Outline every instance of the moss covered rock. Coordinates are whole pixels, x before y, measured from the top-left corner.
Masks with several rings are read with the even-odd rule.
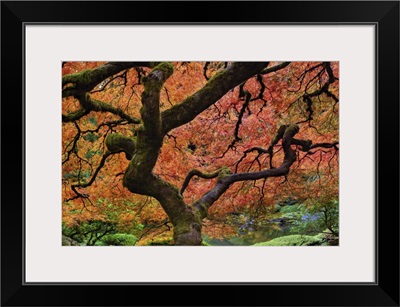
[[[254,246],[316,246],[327,245],[327,244],[324,239],[323,235],[320,234],[315,236],[299,235],[292,235],[279,237],[266,242],[258,243],[254,244]]]
[[[153,246],[169,246],[174,245],[174,242],[172,237],[163,237],[161,238],[156,238],[146,244],[146,245]]]
[[[62,246],[79,246],[80,244],[76,241],[64,235],[62,235]]]

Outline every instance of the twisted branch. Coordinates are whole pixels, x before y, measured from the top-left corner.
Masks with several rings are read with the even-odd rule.
[[[226,168],[221,168],[211,173],[204,173],[198,170],[194,169],[191,170],[187,175],[182,186],[181,191],[180,189],[180,194],[183,195],[183,193],[187,187],[191,179],[195,176],[197,176],[204,179],[212,179],[217,177],[222,171],[226,170]]]

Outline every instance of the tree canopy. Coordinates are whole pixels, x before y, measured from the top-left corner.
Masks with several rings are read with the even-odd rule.
[[[63,234],[75,239],[90,234],[85,242],[93,245],[105,237],[112,246],[124,241],[131,245],[148,245],[163,242],[178,245],[201,245],[205,237],[218,238],[239,233],[245,222],[269,222],[277,217],[280,206],[291,203],[300,204],[309,211],[301,215],[303,220],[311,223],[317,212],[325,228],[337,236],[337,226],[339,139],[339,79],[337,62],[62,62],[62,190]],[[111,239],[110,235],[118,233],[127,235]]]

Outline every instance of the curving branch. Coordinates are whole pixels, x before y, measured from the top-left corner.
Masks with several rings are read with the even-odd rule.
[[[78,188],[84,188],[89,186],[92,185],[101,169],[104,167],[106,160],[112,153],[108,151],[106,151],[106,152],[103,156],[97,168],[93,174],[91,178],[88,182],[84,183],[73,184],[72,183],[71,188],[77,196],[71,199],[68,200],[70,200],[74,199],[78,197],[87,198],[89,197],[89,195],[80,193],[77,189]]]
[[[291,62],[282,62],[281,64],[275,65],[276,66],[266,68],[261,71],[260,74],[266,74],[277,71],[284,68],[288,66]]]
[[[281,126],[276,137],[272,142],[270,147],[275,144],[280,140],[282,140],[282,146],[284,153],[283,163],[278,167],[255,172],[236,173],[232,174],[227,173],[225,176],[220,176],[214,188],[209,191],[193,204],[199,211],[202,217],[203,218],[207,216],[208,209],[233,183],[241,181],[265,179],[272,177],[286,176],[289,172],[291,166],[296,160],[297,156],[295,151],[291,146],[299,142],[299,140],[294,140],[294,136],[299,132],[299,125],[291,125],[289,126]],[[339,143],[335,142],[333,144],[323,143],[315,144],[313,148],[320,147],[328,147],[326,146],[334,147]],[[263,150],[263,152],[268,152],[268,150]],[[308,145],[309,141],[306,141]]]
[[[252,101],[255,100],[259,99],[263,101],[264,103],[263,108],[266,104],[266,100],[264,98],[264,93],[266,88],[267,88],[265,84],[264,83],[263,78],[261,74],[258,74],[256,79],[259,84],[260,84],[260,88],[259,93],[257,96],[258,97],[253,98]]]
[[[255,151],[257,151],[259,156],[262,154],[266,154],[267,153],[269,154],[270,162],[270,169],[274,168],[272,163],[273,155],[273,149],[276,144],[281,140],[285,132],[288,127],[287,125],[281,125],[278,130],[275,137],[271,140],[270,146],[266,149],[259,147],[253,147],[244,151],[242,156],[238,161],[236,164],[235,173],[237,173],[239,164],[245,159],[248,153]]]
[[[75,112],[71,113],[67,115],[63,115],[62,118],[63,122],[74,121],[88,114],[92,111],[103,112],[108,112],[116,115],[129,122],[129,123],[138,124],[141,122],[140,119],[134,118],[127,114],[120,108],[116,108],[109,104],[98,100],[92,99],[89,93],[84,93],[84,94],[76,96],[83,108]]]
[[[98,133],[102,127],[108,127],[108,130],[112,130],[114,128],[118,126],[121,126],[129,124],[129,122],[123,119],[118,119],[120,120],[106,121],[100,124],[94,129],[89,129],[81,132],[84,133]]]
[[[62,122],[73,122],[78,120],[86,115],[90,113],[90,110],[87,110],[83,108],[82,108],[77,111],[73,112],[72,112],[66,115],[62,114]]]
[[[234,142],[242,140],[241,139],[239,136],[239,131],[245,111],[248,108],[251,97],[251,96],[250,92],[246,91],[244,91],[245,98],[245,102],[244,102],[239,114],[237,123],[236,123],[235,127],[234,136],[235,138],[231,145],[232,146],[234,146]]]
[[[339,142],[337,141],[332,142],[334,143],[326,143],[328,142],[312,144],[312,141],[310,140],[300,140],[293,138],[292,143],[292,144],[301,146],[300,150],[304,152],[307,152],[312,149],[319,148],[335,148],[335,150],[338,150],[337,144],[338,146]]]
[[[211,62],[206,62],[203,68],[203,74],[206,80],[208,81],[210,79],[207,75],[207,71],[208,67],[209,66]]]
[[[321,64],[324,68],[324,69],[328,75],[329,79],[318,89],[310,93],[305,92],[303,96],[303,100],[306,104],[307,106],[306,110],[308,114],[307,118],[303,121],[302,121],[298,123],[309,122],[314,119],[313,118],[312,99],[310,98],[318,96],[324,93],[329,97],[330,97],[337,103],[339,100],[334,94],[329,91],[329,87],[336,79],[336,78],[333,73],[332,69],[330,65],[330,62],[324,62]]]
[[[180,103],[161,113],[162,123],[163,123],[162,130],[164,135],[171,130],[187,123],[194,119],[198,115],[212,105],[230,90],[248,79],[258,73],[268,65],[268,62],[238,62],[230,65],[225,69],[219,72],[209,79],[205,86],[194,94],[190,96]]]
[[[239,131],[241,123],[242,125],[242,120],[245,113],[246,109],[248,109],[250,101],[251,101],[251,96],[250,92],[246,91],[243,91],[243,96],[245,96],[245,100],[239,113],[237,122],[236,123],[234,133],[234,138],[230,144],[227,148],[219,158],[221,158],[225,156],[225,155],[230,149],[235,148],[235,144],[240,141],[242,140],[239,136]]]
[[[106,137],[105,142],[107,148],[110,152],[111,153],[117,153],[124,152],[127,160],[131,160],[133,155],[133,153],[136,147],[136,143],[135,142],[136,140],[119,133],[111,133]]]
[[[127,74],[128,70],[125,70],[124,72],[118,75],[108,78],[100,83],[101,87],[101,88],[96,90],[92,90],[90,93],[102,92],[106,90],[108,86],[108,85],[112,84],[113,81],[119,78],[123,79],[124,82],[123,85],[126,86],[127,82]],[[117,85],[119,86],[123,84],[121,84]]]
[[[288,126],[284,125],[283,125],[281,126],[280,126],[275,137],[274,138],[271,142],[270,146],[268,147],[267,152],[269,153],[270,159],[270,168],[272,169],[274,168],[272,163],[273,155],[273,148],[283,137]]]
[[[85,70],[81,72],[75,74],[71,74],[63,76],[62,81],[62,87],[67,86],[62,91],[62,97],[74,96],[79,95],[83,93],[88,92],[94,88],[98,84],[105,79],[112,76],[117,73],[123,70],[134,67],[139,67],[141,66],[148,67],[152,66],[150,62],[110,62],[106,64],[94,69],[90,70]],[[72,84],[68,86],[68,84]]]
[[[221,168],[211,173],[204,173],[198,170],[194,169],[191,170],[187,175],[182,186],[181,191],[180,189],[180,194],[183,195],[183,193],[187,187],[191,179],[195,176],[197,176],[204,179],[211,179],[215,178],[220,175],[221,172],[226,171],[226,168]]]

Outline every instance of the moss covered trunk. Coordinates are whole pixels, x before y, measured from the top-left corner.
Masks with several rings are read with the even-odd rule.
[[[223,71],[218,73],[208,81],[204,88],[186,99],[181,103],[163,112],[160,112],[160,92],[165,82],[173,73],[173,64],[165,62],[161,63],[149,63],[154,69],[146,76],[142,77],[141,81],[144,86],[144,91],[142,95],[141,121],[130,121],[139,125],[135,130],[135,137],[131,138],[118,134],[110,135],[105,142],[110,153],[124,152],[130,163],[124,174],[123,183],[132,193],[151,196],[158,200],[168,216],[174,228],[174,237],[175,245],[200,245],[202,241],[201,236],[202,220],[207,214],[207,208],[203,206],[188,206],[184,201],[180,191],[173,185],[167,182],[153,173],[163,143],[163,139],[169,131],[190,121],[222,97],[225,93],[264,68],[268,64],[256,62],[237,63],[229,66]],[[100,108],[99,104],[89,104],[90,100],[86,99],[84,102],[89,101],[87,108],[94,106]],[[230,183],[226,183],[221,190],[225,191]],[[209,197],[210,200],[215,200],[219,197]],[[118,115],[120,110],[113,110]]]
[[[123,185],[129,189],[132,193],[151,196],[158,200],[168,216],[174,228],[174,237],[175,245],[200,245],[202,241],[201,238],[201,219],[197,209],[189,207],[184,201],[177,187],[167,182],[153,173],[154,167],[157,161],[162,144],[164,135],[162,132],[162,123],[160,113],[160,91],[165,81],[173,73],[173,66],[168,63],[160,63],[154,68],[150,74],[141,80],[144,85],[145,89],[142,95],[142,107],[140,111],[142,119],[142,123],[135,129],[135,137],[131,139],[128,137],[115,133],[108,136],[106,141],[106,145],[110,153],[121,152],[125,152],[127,159],[131,160],[125,172],[123,180]]]
[[[173,185],[163,180],[159,177],[153,174],[146,176],[141,176],[141,174],[136,172],[129,172],[129,169],[126,173],[124,180],[124,185],[132,192],[151,196],[157,199],[160,203],[167,215],[174,228],[174,245],[201,245],[202,241],[201,237],[202,221],[199,211],[195,208],[189,207],[184,201],[178,189]]]

